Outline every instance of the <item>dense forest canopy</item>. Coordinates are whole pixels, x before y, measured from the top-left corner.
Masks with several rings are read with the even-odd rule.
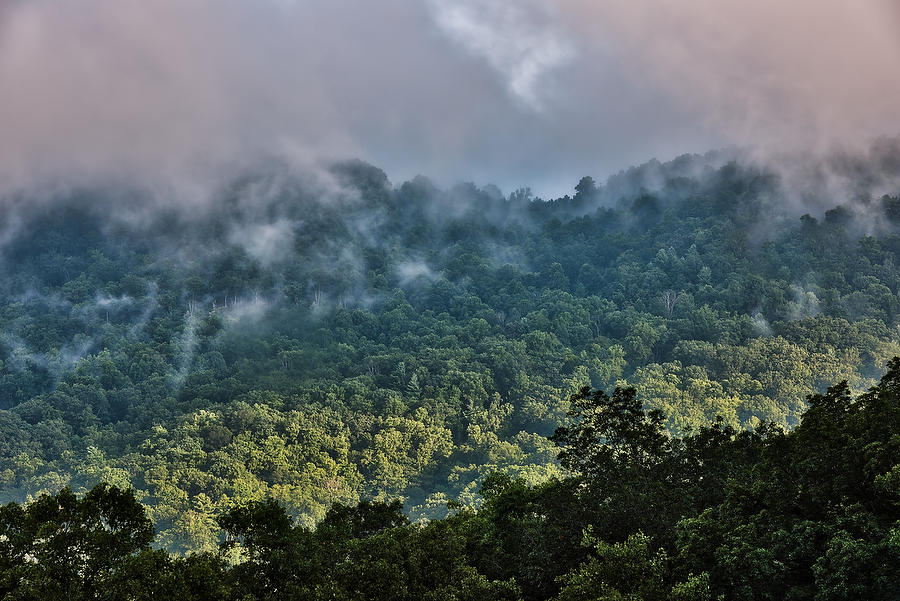
[[[900,188],[890,188],[900,174],[898,141],[885,139],[862,158],[842,158],[806,171],[808,186],[730,151],[647,163],[599,183],[584,177],[571,196],[543,202],[522,189],[506,196],[494,187],[463,184],[443,191],[422,177],[393,186],[378,168],[359,162],[336,164],[324,172],[299,172],[281,164],[265,164],[191,203],[168,200],[165,192],[106,186],[69,191],[23,192],[4,199],[0,277],[0,500],[22,502],[64,489],[85,492],[99,482],[132,489],[158,532],[154,544],[175,552],[215,550],[220,538],[216,517],[270,499],[307,530],[325,518],[331,505],[400,499],[410,520],[446,517],[448,500],[473,508],[492,501],[481,485],[492,472],[536,488],[568,474],[548,436],[568,422],[569,398],[584,388],[635,387],[642,409],[661,410],[663,430],[679,438],[722,418],[719,427],[756,432],[772,423],[789,430],[801,423],[807,397],[843,380],[855,394],[873,385],[900,348]]]
[[[399,501],[333,505],[313,528],[295,523],[280,504],[270,499],[239,504],[214,520],[222,535],[218,550],[179,556],[152,549],[154,527],[132,492],[100,483],[80,498],[67,488],[23,506],[13,503],[0,508],[0,590],[5,599],[27,599],[334,600],[687,601],[737,600],[894,601],[900,594],[900,360],[895,357],[880,384],[854,399],[845,381],[811,397],[798,427],[788,433],[772,423],[741,432],[719,420],[680,439],[667,433],[660,410],[645,411],[633,388],[616,388],[611,395],[585,387],[571,397],[570,422],[551,437],[560,449],[559,460],[571,475],[533,485],[497,472],[483,482],[484,504],[478,510],[451,503],[452,516],[422,524],[410,524]]]

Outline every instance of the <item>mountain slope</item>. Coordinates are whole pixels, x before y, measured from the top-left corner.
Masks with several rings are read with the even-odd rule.
[[[722,416],[729,426],[751,428],[769,420],[790,428],[798,423],[807,396],[843,379],[858,391],[873,384],[889,358],[900,353],[899,198],[874,194],[871,174],[884,169],[884,160],[857,172],[853,196],[802,205],[817,215],[800,215],[783,176],[730,155],[712,154],[646,164],[599,185],[585,177],[574,196],[543,202],[522,189],[505,198],[496,188],[465,185],[441,191],[423,177],[393,187],[382,171],[358,161],[337,165],[324,173],[298,173],[282,165],[267,165],[236,179],[203,200],[179,204],[161,195],[113,188],[10,198],[5,216],[0,323],[0,499],[20,501],[68,485],[81,490],[101,481],[133,486],[161,533],[158,542],[175,550],[210,549],[217,538],[213,517],[247,501],[275,498],[309,526],[335,502],[402,497],[412,518],[443,516],[450,497],[474,504],[483,477],[496,470],[537,483],[562,474],[546,436],[564,421],[570,395],[586,385],[610,389],[618,383],[635,386],[648,407],[665,411],[669,430],[678,434]]]

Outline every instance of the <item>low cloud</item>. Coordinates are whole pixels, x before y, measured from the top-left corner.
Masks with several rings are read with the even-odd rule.
[[[549,83],[546,79],[553,71],[569,62],[575,55],[573,45],[559,26],[555,25],[546,2],[530,1],[511,3],[500,0],[468,0],[450,3],[435,0],[430,3],[437,23],[446,34],[468,52],[486,61],[504,80],[512,97],[535,111],[542,110]]]
[[[526,185],[543,197],[567,193],[582,175],[604,176],[654,156],[664,158],[731,144],[756,146],[766,155],[775,150],[806,151],[900,132],[900,21],[894,0],[873,0],[863,3],[822,0],[740,2],[736,0],[651,1],[525,0],[521,2],[403,0],[363,3],[340,0],[314,4],[282,0],[8,0],[0,6],[0,186],[5,191],[119,180],[190,199],[208,194],[211,184],[270,157],[311,166],[339,158],[358,157],[383,167],[396,182],[425,172],[443,186],[462,180],[497,184],[510,191]]]

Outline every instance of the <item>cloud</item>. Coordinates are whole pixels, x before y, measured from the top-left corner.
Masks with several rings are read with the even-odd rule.
[[[548,85],[544,77],[571,60],[575,53],[571,43],[551,20],[545,2],[526,1],[511,3],[500,0],[468,0],[450,3],[434,0],[430,3],[437,23],[450,37],[473,55],[483,58],[503,77],[512,96],[531,108],[540,111],[543,107],[543,96]]]
[[[438,279],[439,275],[432,270],[426,262],[419,260],[409,260],[401,263],[397,265],[396,272],[402,286],[407,286],[418,281],[422,280],[430,282]]]
[[[204,195],[212,182],[272,155],[307,165],[354,156],[383,167],[396,182],[424,172],[444,186],[460,180],[499,184],[505,191],[528,185],[542,196],[569,192],[582,175],[603,176],[657,155],[661,159],[729,144],[801,149],[900,131],[900,22],[895,0],[842,1],[634,0],[459,0],[411,0],[300,2],[285,0],[10,0],[0,3],[0,182],[2,190],[118,179],[150,186],[163,194]]]
[[[283,218],[271,223],[241,224],[240,228],[231,232],[230,241],[243,247],[264,266],[268,266],[288,256],[292,250],[294,223]]]

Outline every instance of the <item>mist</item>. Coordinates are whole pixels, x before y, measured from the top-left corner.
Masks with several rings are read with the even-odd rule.
[[[123,181],[187,199],[205,197],[214,181],[272,157],[308,168],[353,156],[381,166],[398,182],[424,173],[444,187],[461,180],[496,184],[507,192],[526,185],[544,199],[567,194],[582,175],[605,177],[634,163],[735,144],[752,147],[759,156],[869,144],[872,138],[900,133],[900,17],[891,0],[856,3],[803,0],[791,3],[697,0],[675,3],[566,0],[507,3],[494,0],[349,2],[305,3],[288,0],[7,0],[0,9],[0,187],[5,192]]]

